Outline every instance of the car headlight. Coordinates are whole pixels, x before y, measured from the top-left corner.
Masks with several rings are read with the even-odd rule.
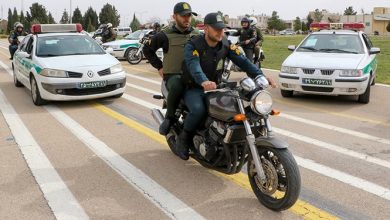
[[[254,94],[251,99],[251,109],[256,113],[261,115],[265,115],[270,113],[272,109],[273,101],[271,96],[267,91],[261,90],[263,91],[259,91]]]
[[[113,74],[118,73],[123,71],[122,65],[120,63],[118,64],[117,64],[111,67],[110,70],[111,74]]]
[[[121,47],[118,45],[112,45],[108,46],[111,47],[113,49],[119,49]]]
[[[342,77],[359,77],[363,75],[363,74],[362,70],[341,70],[340,75]]]
[[[48,77],[54,77],[63,78],[67,78],[68,76],[67,72],[62,70],[48,69],[43,69],[41,73],[41,75]]]
[[[282,73],[297,74],[297,72],[298,68],[294,67],[284,66],[281,67],[281,71]]]

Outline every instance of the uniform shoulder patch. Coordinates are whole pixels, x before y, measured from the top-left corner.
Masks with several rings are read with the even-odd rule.
[[[199,52],[196,50],[194,50],[192,54],[194,56],[199,57]]]

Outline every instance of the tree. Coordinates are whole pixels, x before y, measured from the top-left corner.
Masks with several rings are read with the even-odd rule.
[[[204,22],[195,18],[192,18],[191,22],[191,26],[194,27],[195,27],[199,24],[203,23]]]
[[[12,16],[12,25],[14,25],[14,23],[19,22],[19,18],[18,13],[16,9],[17,8],[14,8]]]
[[[294,20],[294,26],[293,24],[294,28],[294,31],[298,31],[302,29],[302,23],[300,18],[299,17],[295,17],[297,18]]]
[[[301,28],[302,26],[302,31],[304,32],[308,31],[308,29],[307,25],[303,20],[301,26],[302,24]]]
[[[31,23],[33,19],[32,18],[29,12],[27,11],[26,10],[25,22],[24,27],[26,31],[30,30],[31,28]]]
[[[35,22],[37,22],[40,24],[47,24],[48,22],[48,18],[47,11],[44,6],[37,3],[33,3],[31,7],[30,8],[31,22],[35,20]]]
[[[74,10],[72,18],[72,23],[78,23],[82,24],[83,22],[83,18],[80,10],[78,7]]]
[[[13,32],[13,27],[12,12],[10,8],[9,7],[8,13],[8,17],[7,21],[8,20],[7,27],[7,31],[9,34],[12,30]]]
[[[25,17],[23,11],[20,12],[19,20],[23,25],[24,27],[26,22],[25,20]]]
[[[88,27],[90,23],[95,31],[99,24],[98,18],[98,14],[97,16],[96,10],[95,12],[92,7],[89,7],[87,11],[85,13],[83,17],[83,27]]]
[[[307,21],[306,26],[308,31],[310,28],[310,26],[313,22],[313,20],[310,14],[307,16]]]
[[[221,16],[224,23],[227,24],[228,24],[228,21],[226,21],[225,17],[223,13],[224,12],[218,11],[217,13]]]
[[[120,16],[118,13],[118,12],[115,7],[107,3],[108,4],[104,5],[99,14],[99,19],[101,23],[113,23],[111,24],[115,27],[119,25],[120,21]]]
[[[89,18],[89,22],[87,26],[87,32],[94,32],[96,30],[92,23],[91,24],[91,20]]]
[[[63,13],[62,17],[60,21],[61,24],[65,24],[69,23],[69,16],[66,10],[66,8]]]
[[[282,20],[278,18],[280,17],[278,16],[276,11],[273,11],[272,14],[271,18],[268,21],[268,29],[272,30],[272,31],[275,36],[275,30],[283,30],[285,28],[285,24],[281,21]]]
[[[314,13],[314,21],[317,22],[321,22],[321,21],[324,16],[322,12],[320,11],[318,10],[320,9],[316,9]]]
[[[390,32],[390,21],[386,27],[386,29],[389,33]]]
[[[344,14],[345,15],[356,15],[357,14],[356,10],[355,12],[352,6],[349,6],[349,7],[345,9]]]
[[[48,23],[51,24],[56,24],[56,23],[51,13],[49,11],[48,18]]]
[[[134,12],[132,23],[131,21],[130,26],[133,32],[139,30],[140,25],[141,25],[139,21],[135,15],[135,14]]]

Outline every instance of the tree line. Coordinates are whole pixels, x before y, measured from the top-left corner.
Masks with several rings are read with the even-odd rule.
[[[112,23],[114,27],[118,26],[120,22],[120,16],[116,8],[112,5],[108,3],[104,5],[99,14],[90,6],[83,14],[77,6],[72,13],[72,23],[81,23],[86,31],[90,32],[94,31],[98,28],[99,24]],[[26,30],[28,32],[33,24],[53,24],[57,23],[54,18],[52,14],[42,5],[38,3],[33,3],[26,12],[21,11],[19,14],[15,7],[12,11],[9,7],[8,14],[8,18],[7,33],[13,32],[15,22],[21,22]],[[70,16],[67,10],[65,9],[58,23],[65,24],[70,22]]]

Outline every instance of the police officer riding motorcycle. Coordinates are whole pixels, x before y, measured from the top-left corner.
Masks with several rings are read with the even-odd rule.
[[[225,37],[223,30],[225,26],[221,16],[217,13],[210,13],[205,18],[205,34],[192,38],[185,46],[183,69],[183,80],[187,88],[184,95],[184,102],[180,105],[175,114],[176,120],[166,137],[169,146],[173,152],[183,160],[188,160],[190,155],[203,166],[227,174],[234,174],[240,172],[243,166],[247,163],[248,175],[251,186],[259,201],[268,208],[277,211],[288,209],[297,201],[300,190],[300,177],[298,167],[292,155],[287,149],[288,144],[274,136],[268,116],[276,113],[272,108],[272,98],[266,90],[270,83],[273,88],[276,84],[270,79],[265,78],[262,71],[241,54],[235,45],[231,45]],[[236,82],[222,82],[223,64],[226,58],[230,59],[246,72],[248,77],[241,80],[238,86]],[[152,109],[152,116],[160,124],[165,120],[159,109]],[[162,95],[154,95],[155,99],[164,99],[164,104],[168,93],[164,82],[162,83]]]
[[[257,39],[256,30],[251,27],[250,25],[250,21],[247,17],[243,17],[245,18],[242,18],[241,23],[242,28],[237,31],[236,33],[232,34],[232,36],[239,36],[239,42],[243,49],[245,53],[245,55],[253,64],[253,58],[255,45],[257,41]]]
[[[18,46],[20,43],[19,38],[22,36],[26,36],[27,34],[28,33],[24,32],[24,27],[22,23],[18,22],[17,21],[14,25],[14,30],[10,35],[8,40],[10,44],[9,47],[9,51],[11,56],[10,59],[11,61],[13,58],[14,54],[18,48]]]
[[[262,62],[265,58],[264,53],[262,49],[262,43],[264,40],[263,36],[260,29],[256,26],[257,24],[257,18],[253,17],[250,17],[249,19],[251,27],[256,31],[256,39],[257,37],[256,43],[254,49],[254,64],[261,68],[261,60]]]

